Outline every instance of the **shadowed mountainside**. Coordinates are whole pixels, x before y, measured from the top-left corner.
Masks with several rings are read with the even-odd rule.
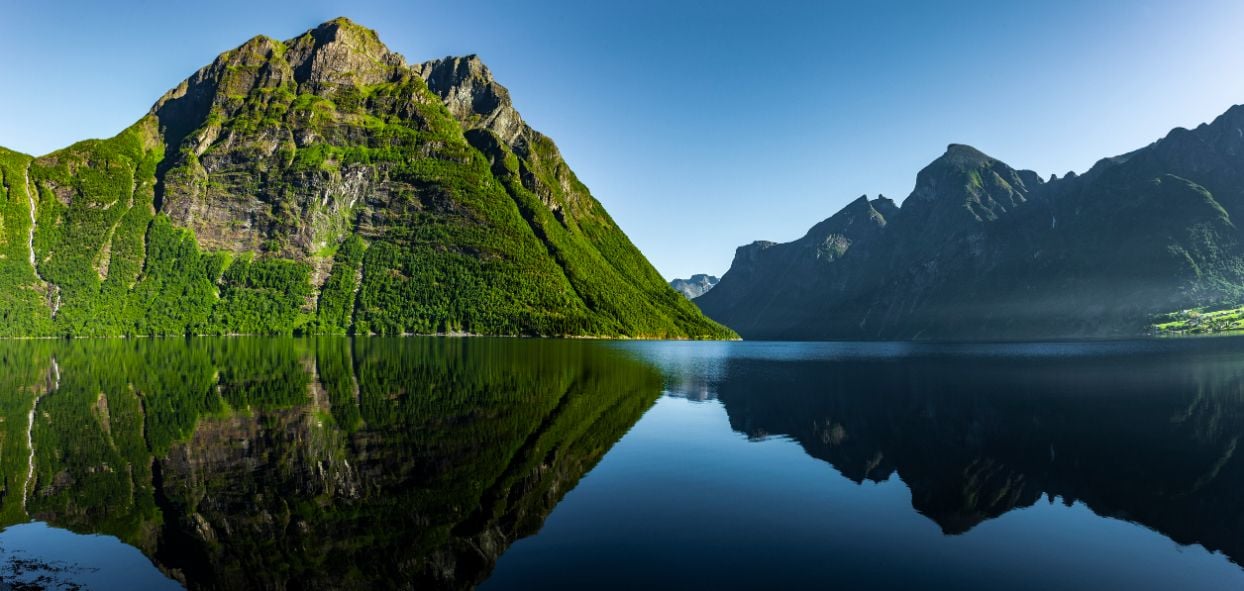
[[[1015,169],[968,146],[954,145],[917,175],[914,191],[898,206],[886,198],[859,198],[791,244],[757,242],[740,248],[720,284],[695,302],[710,316],[751,339],[849,339],[1025,339],[1145,335],[1157,315],[1188,308],[1236,303],[1244,299],[1244,245],[1237,222],[1244,216],[1244,109],[1238,106],[1193,130],[1179,128],[1144,149],[1100,161],[1085,174],[1044,180],[1032,171]]]

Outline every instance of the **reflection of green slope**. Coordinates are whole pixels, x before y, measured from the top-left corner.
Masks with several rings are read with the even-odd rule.
[[[0,348],[0,488],[0,528],[27,521],[23,499],[29,466],[28,427],[28,417],[35,400],[46,391],[51,362],[51,348],[49,343],[38,342]]]
[[[158,518],[154,504],[150,473],[151,457],[143,437],[144,417],[140,400],[122,372],[97,372],[69,371],[77,360],[78,348],[72,346],[58,361],[63,366],[59,388],[40,398],[34,425],[33,441],[36,452],[35,477],[27,504],[27,512],[36,519],[55,520],[58,526],[82,533],[95,532],[110,534],[143,548],[152,547],[154,530],[150,524]]]
[[[311,374],[309,367],[313,362],[310,341],[291,339],[268,340],[260,339],[218,339],[209,341],[212,359],[219,372],[219,391],[229,405],[238,410],[289,407],[306,403]]]
[[[387,581],[416,581],[443,586],[470,586],[483,577],[510,541],[535,531],[553,506],[654,401],[661,385],[658,376],[647,368],[586,344],[512,341],[432,340],[359,341],[352,353],[347,340],[320,340],[315,390],[325,394],[303,409],[267,411],[243,421],[236,417],[205,423],[191,442],[171,455],[163,475],[179,547],[166,555],[171,567],[181,569],[194,586],[217,588],[252,586],[314,586],[370,588]],[[220,449],[238,441],[246,443],[232,455]]]
[[[468,587],[484,577],[509,542],[536,531],[549,511],[654,401],[661,387],[657,373],[594,343],[508,340],[366,339],[325,338],[317,341],[244,339],[138,340],[0,343],[0,386],[12,394],[2,398],[3,524],[36,519],[79,532],[112,534],[138,547],[194,588],[291,587],[368,588],[391,581],[417,581],[439,586]],[[37,395],[39,401],[32,434],[37,458],[26,509],[21,499],[27,471],[26,420]],[[60,386],[53,389],[49,377],[54,358],[60,369]]]
[[[29,356],[32,351],[58,363],[59,381],[54,391],[45,384],[41,390],[32,436],[36,452],[35,467],[26,510],[22,512],[20,500],[5,503],[6,524],[36,518],[82,533],[108,533],[146,550],[155,549],[161,516],[156,508],[152,478],[153,452],[162,453],[172,442],[186,439],[203,413],[219,413],[225,407],[218,393],[212,352],[205,342],[108,340],[55,343],[8,342],[3,349],[7,354]],[[30,400],[15,415],[22,426]],[[6,412],[6,424],[12,421],[13,412]]]

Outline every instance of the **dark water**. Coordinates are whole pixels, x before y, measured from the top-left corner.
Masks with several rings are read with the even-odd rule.
[[[1232,339],[1089,344],[973,345],[590,342],[471,339],[201,340],[0,342],[0,582],[50,588],[338,589],[342,588],[625,589],[884,588],[1009,589],[1240,589],[1244,583],[1244,449],[1244,341]]]

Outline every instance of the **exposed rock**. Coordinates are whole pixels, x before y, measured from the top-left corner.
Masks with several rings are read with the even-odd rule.
[[[704,274],[696,274],[687,279],[675,279],[670,282],[670,286],[688,299],[693,299],[712,289],[719,281],[718,277]]]

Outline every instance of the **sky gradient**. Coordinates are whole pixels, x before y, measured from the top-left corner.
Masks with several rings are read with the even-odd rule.
[[[510,93],[528,123],[555,139],[572,168],[666,278],[726,271],[737,246],[759,239],[790,241],[861,194],[906,198],[918,171],[953,143],[967,143],[1010,164],[1043,174],[1085,171],[1095,160],[1144,146],[1177,126],[1194,127],[1244,100],[1244,2],[1211,0],[1181,5],[1167,1],[1042,2],[1023,7],[991,2],[737,2],[733,1],[529,2],[383,2],[308,0],[293,2],[0,2],[0,80],[0,145],[32,154],[46,153],[82,139],[112,136],[141,117],[160,95],[223,52],[259,33],[285,40],[336,15],[375,29],[386,44],[413,63],[447,55],[479,54]]]

